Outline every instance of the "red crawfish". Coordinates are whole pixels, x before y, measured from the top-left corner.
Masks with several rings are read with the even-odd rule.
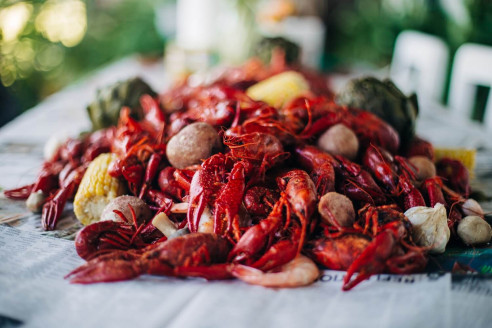
[[[308,225],[315,210],[317,202],[317,194],[315,185],[307,173],[302,170],[295,169],[280,175],[277,179],[277,182],[281,190],[286,194],[287,200],[296,216],[301,223],[302,231],[299,243],[301,249],[304,244],[304,240],[306,236]],[[287,219],[291,219],[288,216]]]
[[[268,215],[279,198],[279,193],[274,189],[262,186],[254,186],[247,189],[244,196],[243,201],[246,210],[250,215],[259,217],[263,218]]]
[[[444,183],[451,188],[451,189],[465,197],[468,197],[470,193],[469,174],[467,168],[460,161],[449,158],[443,158],[436,163],[437,175],[443,178]]]
[[[191,169],[179,170],[171,166],[167,166],[159,172],[157,180],[158,185],[161,191],[165,193],[174,199],[182,201],[185,195],[189,193],[190,186],[192,178],[196,171]]]
[[[142,242],[141,238],[137,237],[136,231],[133,225],[121,222],[109,221],[100,221],[88,225],[80,230],[77,234],[75,240],[75,247],[78,255],[83,259],[88,260],[109,251],[120,250],[126,250],[134,248],[141,248],[146,245]]]
[[[308,96],[303,96],[294,99],[280,109],[280,113],[284,116],[284,120],[296,133],[296,135],[302,139],[308,139],[323,132],[333,125],[341,122],[343,117],[349,114],[346,108],[336,105],[332,99],[329,99],[323,96],[318,97]]]
[[[192,179],[190,186],[189,201],[190,204],[187,215],[188,227],[193,233],[199,231],[200,222],[203,214],[207,207],[213,209],[214,217],[214,232],[222,234],[233,232],[233,236],[239,237],[239,219],[238,215],[240,207],[244,194],[246,186],[246,163],[240,161],[236,162],[229,156],[218,153],[203,162],[200,169],[196,172]]]
[[[352,162],[342,156],[336,156],[337,164],[335,167],[336,174],[339,176],[337,186],[336,184],[337,191],[345,195],[351,199],[358,201],[363,204],[369,203],[370,204],[376,205],[385,203],[387,199],[384,193],[379,186],[374,180],[371,174],[359,165],[354,162]]]
[[[299,251],[299,243],[301,228],[297,225],[290,229],[283,229],[286,220],[285,215],[290,215],[289,205],[284,196],[280,198],[274,206],[268,217],[262,220],[257,224],[249,228],[241,237],[229,255],[229,260],[264,270],[270,269],[286,263],[293,259]],[[280,240],[276,237],[282,236]]]
[[[158,209],[160,211],[164,211],[170,209],[174,203],[174,198],[173,198],[167,194],[159,190],[155,189],[151,189],[147,191],[145,199],[148,203],[155,205]]]
[[[129,189],[132,194],[143,198],[150,185],[151,182],[159,171],[159,166],[164,156],[165,146],[163,143],[163,138],[165,122],[159,113],[160,110],[155,101],[150,98],[142,97],[142,106],[148,109],[144,110],[146,115],[140,123],[130,116],[130,112],[128,108],[123,108],[120,113],[120,117],[119,122],[112,145],[111,150],[119,156],[118,160],[112,163],[109,170],[109,174],[114,177],[122,177],[127,181]]]
[[[311,218],[314,212],[317,199],[315,186],[307,173],[301,170],[292,170],[280,175],[277,179],[282,194],[267,217],[251,227],[243,234],[228,257],[235,262],[239,262],[265,270],[287,263],[295,257],[304,245],[308,226],[311,222]]]
[[[228,155],[236,159],[240,159],[246,161],[251,162],[257,172],[255,175],[259,177],[256,179],[262,181],[267,170],[281,163],[291,155],[284,151],[282,143],[273,135],[265,133],[255,132],[236,136],[224,136],[224,143],[230,150]]]
[[[348,160],[341,156],[334,157],[314,146],[305,145],[296,147],[295,151],[297,160],[301,166],[311,172],[311,176],[317,187],[319,197],[330,191],[334,191],[336,187],[338,192],[344,194],[353,200],[357,200],[363,203],[379,204],[385,202],[386,198],[383,193],[370,174],[355,163]]]
[[[288,145],[293,144],[296,138],[296,134],[289,125],[280,118],[276,110],[273,107],[272,109],[264,110],[259,112],[253,113],[252,117],[245,120],[241,124],[232,126],[225,132],[225,136],[232,137],[259,132],[274,136],[284,145]]]
[[[415,136],[410,143],[407,151],[405,155],[408,158],[415,156],[424,156],[431,160],[432,161],[434,161],[434,149],[431,143],[417,136]]]
[[[160,106],[157,100],[153,98],[149,95],[142,95],[140,99],[140,103],[143,110],[144,114],[143,120],[139,122],[145,131],[149,132],[155,140],[161,140],[163,139],[166,126],[166,119],[165,115]]]
[[[218,235],[209,233],[192,233],[149,246],[141,250],[131,251],[114,251],[95,258],[69,273],[65,278],[70,279],[70,282],[84,284],[128,280],[133,279],[143,274],[148,274],[170,276],[198,276],[210,279],[224,279],[232,276],[229,266],[225,264],[230,248],[229,242],[224,238]]]
[[[65,205],[69,198],[73,197],[81,181],[87,167],[85,164],[71,170],[63,181],[60,181],[60,187],[46,202],[43,206],[41,218],[42,224],[44,230],[54,230],[60,217],[61,217]]]
[[[163,155],[159,151],[152,153],[147,163],[146,162],[146,167],[144,176],[141,188],[139,192],[138,197],[142,199],[144,198],[148,190],[151,186],[151,184],[159,171],[159,167],[163,159]]]
[[[421,186],[422,193],[425,195],[428,207],[434,207],[438,203],[444,204],[448,215],[448,226],[453,234],[456,235],[455,224],[462,219],[461,206],[466,200],[466,199],[443,184],[442,177],[435,177],[424,180]]]
[[[398,197],[401,205],[405,210],[416,206],[425,206],[425,202],[420,192],[412,183],[411,178],[415,176],[410,167],[400,163],[399,167],[392,155],[384,149],[371,144],[366,150],[363,159],[363,164],[386,189],[391,195]]]
[[[237,101],[245,96],[243,92],[226,85],[214,84],[214,85],[191,88],[187,85],[183,85],[168,92],[161,96],[161,102],[168,111],[181,111],[185,114],[180,115],[182,120],[188,119],[195,121],[205,122],[215,126],[229,126],[235,118]]]
[[[325,233],[310,242],[306,250],[311,257],[319,264],[331,269],[342,270],[348,270],[344,280],[343,290],[349,290],[374,274],[383,273],[394,273],[401,274],[418,272],[423,270],[427,262],[424,249],[416,246],[411,239],[410,234],[411,225],[407,218],[393,205],[374,206],[367,205],[359,211],[359,222],[355,224],[353,228],[344,228],[343,232]],[[352,279],[355,272],[359,272],[356,278]]]
[[[38,174],[36,180],[33,184],[14,189],[4,191],[5,196],[11,199],[24,200],[28,199],[31,194],[38,200],[32,199],[32,205],[27,204],[27,206],[31,211],[35,212],[39,211],[47,196],[54,190],[58,189],[58,176],[64,167],[63,162],[44,162],[41,169]],[[38,197],[33,195],[38,194]]]
[[[387,205],[375,207],[368,205],[359,211],[359,219],[362,226],[364,234],[372,238],[371,242],[353,262],[347,270],[347,274],[344,280],[343,290],[349,290],[362,281],[369,278],[372,274],[385,273],[407,274],[422,271],[427,263],[424,249],[416,246],[410,236],[411,225],[407,218],[395,206]],[[352,277],[355,272],[359,272],[356,278],[352,280]]]
[[[114,211],[121,219],[121,221],[110,221],[110,220],[95,222],[86,226],[79,231],[75,238],[75,247],[77,252],[80,257],[86,260],[99,256],[102,254],[116,250],[121,250],[140,249],[154,243],[163,238],[163,234],[152,225],[151,222],[138,222],[136,214],[132,206],[128,205],[132,217],[127,219],[121,211],[116,210]]]
[[[424,269],[427,263],[427,259],[423,250],[415,246],[410,245],[406,240],[408,233],[403,222],[397,220],[381,226],[380,232],[374,237],[370,243],[354,261],[347,270],[347,274],[344,278],[343,290],[347,291],[351,289],[374,274],[385,273],[406,274],[420,272]],[[357,276],[353,279],[353,274],[358,272]]]
[[[241,201],[245,192],[246,185],[245,181],[246,177],[244,162],[236,162],[233,167],[227,179],[227,181],[220,190],[215,201],[214,208],[214,232],[221,234],[225,232],[231,232],[234,230],[236,240],[240,238],[239,225],[239,213],[241,205]]]
[[[26,206],[33,212],[42,212],[42,221],[43,229],[47,230],[51,230],[55,229],[58,221],[61,216],[67,200],[73,197],[87,165],[91,161],[101,153],[109,151],[111,142],[110,138],[114,135],[114,129],[110,128],[101,130],[77,139],[67,139],[56,151],[52,158],[44,162],[42,167],[34,184],[28,185],[23,187],[5,191],[5,195],[9,198],[14,199],[26,199]]]
[[[442,179],[436,176],[435,177],[429,178],[423,181],[421,188],[422,194],[426,196],[427,205],[430,207],[434,207],[438,203],[440,203],[447,207],[447,203],[442,189],[443,185]]]
[[[384,148],[394,154],[398,151],[400,144],[399,136],[395,129],[390,125],[375,115],[367,111],[356,109],[349,109],[351,115],[346,117],[346,125],[353,130],[359,139],[360,144],[364,148],[371,144],[374,144]]]
[[[356,134],[362,147],[365,148],[371,143],[387,149],[392,153],[396,153],[399,149],[400,141],[398,133],[387,123],[375,115],[367,111],[353,108],[348,108],[336,105],[333,101],[322,97],[313,99],[308,97],[304,97],[299,100],[295,100],[291,103],[294,108],[291,108],[287,111],[299,121],[299,117],[303,118],[306,123],[302,132],[296,135],[299,138],[308,139],[325,131],[332,126],[339,123],[344,124]],[[304,119],[307,118],[307,123]]]
[[[336,270],[347,270],[358,256],[365,250],[370,243],[371,238],[360,233],[347,233],[337,237],[323,236],[309,242],[307,249],[310,256],[319,264],[329,269]]]
[[[308,145],[303,145],[295,147],[295,153],[296,161],[305,169],[309,172],[312,179],[316,186],[319,198],[328,192],[335,190],[335,172],[334,167],[336,162],[332,156],[316,147]]]

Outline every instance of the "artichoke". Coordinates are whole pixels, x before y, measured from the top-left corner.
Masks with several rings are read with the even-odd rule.
[[[297,44],[290,41],[284,38],[280,37],[276,37],[270,38],[266,37],[261,39],[255,48],[255,55],[259,58],[265,63],[269,63],[271,59],[272,52],[275,48],[279,48],[283,50],[285,54],[285,60],[287,64],[293,64],[298,62],[300,52],[300,48]]]
[[[409,97],[405,96],[390,79],[381,81],[373,77],[365,77],[351,80],[341,91],[337,96],[337,102],[341,105],[367,110],[373,113],[391,125],[399,133],[401,142],[401,149],[404,150],[413,138],[415,134],[415,125],[418,109],[417,97],[414,93]]]
[[[93,130],[95,130],[118,124],[120,110],[124,106],[129,107],[131,111],[130,115],[136,119],[140,120],[143,116],[143,112],[139,102],[141,96],[145,94],[155,96],[156,94],[144,81],[137,77],[125,81],[121,81],[98,90],[96,98],[87,108],[88,114],[93,126]]]

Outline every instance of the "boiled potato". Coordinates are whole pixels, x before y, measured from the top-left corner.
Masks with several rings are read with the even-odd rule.
[[[168,141],[166,152],[167,157],[172,166],[179,169],[183,169],[191,165],[200,164],[202,160],[207,159],[221,148],[221,141],[217,132],[213,126],[209,124],[201,122],[193,123],[185,127]]]

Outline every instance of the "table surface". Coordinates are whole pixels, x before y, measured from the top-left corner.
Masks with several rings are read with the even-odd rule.
[[[156,282],[154,278],[140,278],[137,285],[111,284],[92,286],[70,286],[61,278],[66,272],[54,276],[33,278],[25,273],[37,269],[20,256],[9,255],[12,250],[2,243],[0,238],[0,326],[15,326],[19,321],[29,326],[66,326],[92,314],[100,321],[90,320],[81,326],[97,326],[109,318],[122,327],[142,323],[146,326],[193,326],[210,327],[235,325],[240,326],[298,326],[302,323],[320,327],[331,321],[335,326],[417,326],[422,323],[440,326],[459,327],[465,323],[474,327],[485,327],[492,319],[489,303],[492,299],[492,284],[481,282],[462,288],[448,275],[432,287],[434,292],[426,294],[420,290],[426,287],[427,280],[419,277],[420,287],[401,286],[401,281],[387,290],[388,285],[375,281],[347,294],[340,291],[341,282],[336,279],[340,272],[327,271],[324,276],[332,285],[319,281],[310,287],[296,290],[272,290],[231,282],[176,281],[167,279],[163,285]],[[169,84],[161,62],[148,62],[131,57],[110,65],[91,75],[82,81],[59,92],[0,129],[0,188],[11,188],[32,182],[42,161],[43,144],[53,134],[75,135],[89,128],[90,124],[85,112],[85,107],[95,94],[96,89],[113,82],[137,75],[141,77],[157,90],[162,90]],[[492,147],[490,133],[477,124],[455,118],[443,107],[431,102],[422,101],[417,133],[437,145],[478,148],[476,175],[473,185],[492,197]],[[2,198],[0,205],[0,236],[11,238],[15,241],[34,240],[26,249],[53,241],[49,236],[40,236],[39,222],[32,220],[21,226],[12,223],[19,215],[15,213],[24,205]],[[113,306],[133,307],[133,311],[124,311],[120,308],[105,316],[95,306],[88,306],[85,302],[105,303],[94,300],[96,294]],[[74,256],[73,243],[58,238],[53,244],[58,253]],[[34,302],[33,295],[39,296],[41,291],[49,299],[59,298],[57,306],[71,305],[65,310]],[[19,261],[19,273],[2,270],[2,261]],[[142,314],[147,308],[162,312],[147,319],[135,320],[133,316]],[[342,304],[361,307],[358,318],[349,311],[340,308]],[[176,302],[161,300],[156,291],[164,293],[172,292]],[[13,288],[11,284],[18,280],[33,289]],[[134,298],[122,295],[125,286],[131,286]],[[376,313],[379,307],[383,311],[381,319],[377,314],[374,318],[362,313]],[[483,202],[484,209],[492,211],[491,202]],[[405,311],[404,298],[414,305]],[[9,294],[2,295],[1,289],[11,287]],[[24,307],[32,312],[24,314],[18,309]],[[39,265],[45,265],[53,257],[47,257]],[[12,237],[13,230],[20,231],[18,237]],[[1,305],[7,303],[14,304],[4,309]],[[8,302],[1,302],[5,295],[9,297]],[[435,302],[429,305],[426,297]],[[384,280],[385,274],[375,280]],[[332,293],[324,298],[323,292]],[[302,312],[294,314],[296,307]],[[108,301],[109,294],[115,297]]]

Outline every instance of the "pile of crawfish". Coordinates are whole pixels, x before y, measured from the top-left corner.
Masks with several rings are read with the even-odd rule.
[[[273,287],[292,287],[310,284],[320,276],[319,267],[347,271],[342,289],[348,290],[374,274],[422,272],[428,263],[427,249],[416,244],[411,238],[412,225],[403,213],[414,206],[433,206],[439,202],[446,205],[451,233],[462,216],[460,208],[470,191],[466,169],[458,161],[442,160],[437,166],[437,176],[420,182],[415,167],[407,160],[409,156],[421,155],[433,160],[433,149],[430,143],[416,137],[402,154],[398,134],[389,124],[367,111],[337,105],[331,92],[312,74],[301,72],[311,84],[311,91],[277,108],[249,98],[244,91],[253,84],[290,68],[287,67],[263,67],[259,69],[247,65],[230,71],[209,85],[192,86],[184,83],[155,98],[145,94],[140,100],[145,116],[140,122],[131,117],[128,108],[122,108],[118,125],[67,140],[43,166],[35,183],[4,193],[12,199],[28,199],[33,210],[40,210],[44,230],[54,230],[67,202],[73,198],[88,164],[99,154],[111,152],[118,156],[108,173],[126,183],[128,193],[146,202],[154,217],[164,212],[177,232],[166,236],[148,220],[140,221],[130,205],[131,218],[115,210],[123,219],[119,221],[100,221],[81,228],[75,239],[76,251],[88,262],[66,276],[75,284],[127,280],[146,274],[213,279],[239,278],[249,283]],[[195,122],[203,122],[213,127],[221,141],[212,154],[198,163],[182,168],[172,167],[166,155],[167,142],[185,127]],[[355,132],[360,146],[354,160],[325,152],[316,147],[316,141],[323,132],[339,123]],[[323,219],[320,198],[331,191],[340,194],[351,200],[355,213],[355,221],[341,224],[334,213],[327,213],[331,218]]]

